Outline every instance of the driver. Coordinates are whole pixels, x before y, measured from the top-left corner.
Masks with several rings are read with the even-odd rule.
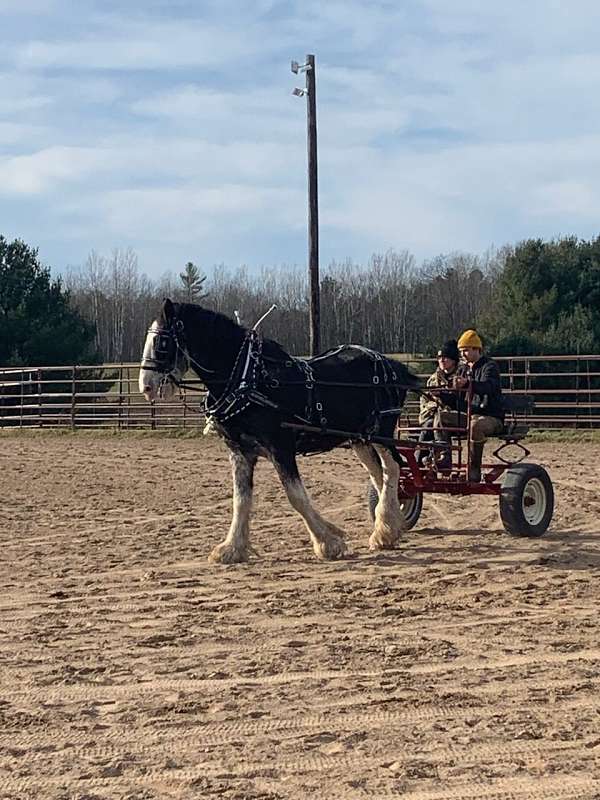
[[[458,347],[463,362],[459,366],[452,385],[458,389],[466,389],[470,383],[472,387],[470,437],[470,465],[468,479],[473,482],[481,482],[481,467],[484,445],[488,437],[501,434],[504,426],[504,412],[501,388],[500,374],[497,364],[491,359],[483,355],[482,340],[474,329],[468,329],[458,339]],[[458,427],[465,422],[462,414],[462,423],[456,419],[459,415],[455,412],[446,412],[442,410],[437,413],[436,426]]]

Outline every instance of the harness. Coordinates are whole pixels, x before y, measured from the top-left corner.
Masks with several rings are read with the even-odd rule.
[[[237,356],[229,378],[222,395],[214,402],[210,403],[210,394],[207,395],[205,403],[205,413],[209,424],[213,422],[222,423],[241,413],[253,403],[265,407],[278,408],[277,404],[269,400],[265,395],[258,391],[259,377],[263,370],[262,351],[262,338],[254,327],[247,332]]]
[[[316,426],[325,431],[328,421],[319,388],[325,387],[382,389],[391,401],[395,390],[404,389],[417,390],[413,387],[396,383],[397,375],[389,361],[379,353],[360,345],[340,345],[308,361],[294,356],[284,360],[271,358],[263,353],[263,339],[257,327],[274,308],[274,304],[245,335],[222,393],[217,399],[212,399],[209,391],[204,406],[208,428],[217,423],[222,424],[241,414],[252,405],[271,409],[308,426]],[[192,364],[206,375],[214,374],[214,370],[208,369],[191,357],[185,345],[184,327],[182,320],[174,319],[169,328],[160,328],[155,331],[154,358],[142,358],[141,368],[164,374],[161,383],[170,380],[179,387],[203,392],[188,381],[177,379],[173,373],[175,367],[170,367],[179,352],[184,356],[188,367]],[[348,349],[359,350],[370,358],[373,364],[373,374],[370,383],[350,383],[346,381],[316,381],[313,369],[314,363]],[[306,391],[304,416],[285,408],[268,397],[261,389],[261,384],[272,389],[300,386]],[[366,438],[378,433],[381,416],[400,413],[402,409],[386,407],[380,411],[380,392],[373,391],[374,406],[362,432]],[[268,368],[269,363],[296,372],[298,380],[282,380]]]
[[[387,395],[391,400],[394,390],[414,388],[396,383],[397,376],[387,359],[374,351],[359,345],[342,345],[308,361],[304,359],[293,357],[285,360],[271,359],[263,353],[262,337],[254,327],[247,332],[237,356],[225,389],[220,398],[211,404],[209,395],[206,400],[205,411],[209,426],[213,423],[223,423],[240,414],[253,404],[265,408],[270,408],[305,425],[316,426],[325,431],[328,421],[320,388],[325,387],[385,389]],[[315,361],[334,355],[346,349],[358,349],[373,360],[373,375],[370,383],[353,383],[316,380],[313,369]],[[271,389],[284,388],[296,386],[305,389],[306,399],[303,416],[270,399],[261,389],[261,383]],[[401,407],[380,409],[380,393],[374,390],[374,406],[362,433],[367,437],[378,433],[381,415],[400,414]],[[300,377],[296,380],[281,380],[269,370],[269,362],[282,368],[293,369]]]

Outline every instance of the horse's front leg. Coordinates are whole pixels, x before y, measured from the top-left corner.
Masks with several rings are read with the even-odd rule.
[[[373,445],[381,461],[382,471],[382,483],[379,493],[379,501],[375,510],[375,526],[368,543],[371,550],[393,548],[402,537],[402,533],[406,530],[406,520],[401,510],[398,496],[399,466],[392,453],[387,447],[380,445]]]
[[[357,443],[353,443],[352,449],[362,465],[369,474],[372,483],[380,496],[383,483],[383,473],[381,461],[377,453],[372,445]]]
[[[233,484],[233,516],[229,531],[224,541],[215,547],[209,555],[209,561],[228,564],[248,561],[249,547],[249,524],[252,501],[254,468],[257,460],[256,455],[236,449],[230,451],[230,462],[232,466]]]
[[[271,457],[291,505],[302,517],[308,530],[314,550],[319,559],[335,559],[342,558],[347,552],[343,531],[333,524],[324,519],[312,504],[299,473],[294,453],[278,449],[273,451]]]

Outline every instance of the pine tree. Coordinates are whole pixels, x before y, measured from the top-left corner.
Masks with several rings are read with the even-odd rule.
[[[39,366],[84,363],[90,363],[97,360],[93,345],[94,328],[81,317],[69,304],[69,293],[63,289],[61,279],[51,280],[49,269],[40,263],[37,251],[19,239],[9,242],[0,234],[0,365]]]
[[[199,268],[191,261],[186,263],[184,271],[180,273],[179,277],[183,286],[184,298],[185,302],[195,303],[208,295],[203,292],[203,284],[206,279],[206,275],[201,275]]]

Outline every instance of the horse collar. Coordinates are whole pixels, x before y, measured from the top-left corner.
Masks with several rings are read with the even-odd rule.
[[[259,377],[263,370],[262,347],[262,338],[256,329],[249,329],[246,334],[236,357],[229,379],[221,396],[211,406],[209,402],[210,394],[206,397],[205,410],[207,418],[222,423],[244,411],[252,402],[256,402]]]

